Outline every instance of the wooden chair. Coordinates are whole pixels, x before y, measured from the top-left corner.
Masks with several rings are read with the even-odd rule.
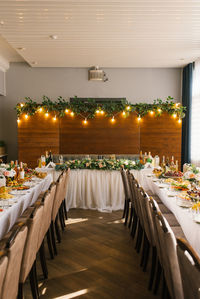
[[[163,267],[165,280],[166,281],[167,289],[169,292],[171,298],[174,299],[183,299],[183,291],[181,278],[176,249],[176,239],[174,234],[167,221],[164,217],[161,212],[157,212],[156,214],[155,221],[158,234],[160,243],[161,257],[161,262]]]
[[[19,282],[18,299],[22,299],[23,297],[23,287],[26,280],[29,275],[32,294],[34,299],[39,297],[38,285],[37,281],[36,268],[36,255],[38,251],[38,247],[39,235],[41,227],[41,225],[44,219],[43,218],[44,206],[40,202],[36,202],[33,207],[30,216],[27,221],[28,231],[23,254],[20,273]]]
[[[123,216],[121,217],[126,219],[125,220],[124,224],[127,225],[127,223],[129,215],[129,210],[130,196],[130,192],[127,179],[126,173],[124,169],[122,167],[121,170],[120,169],[123,184],[125,196],[124,205]]]
[[[200,258],[196,252],[189,244],[185,239],[181,238],[177,238],[177,253],[181,276],[183,288],[184,298],[187,299],[187,298],[198,299],[200,298]]]
[[[5,237],[1,240],[0,245],[1,249],[7,250],[8,258],[7,269],[4,281],[2,286],[1,293],[1,299],[15,298],[17,297],[18,289],[19,278],[21,266],[21,264],[24,248],[27,236],[28,229],[26,225],[26,222],[20,222],[13,226],[13,227],[11,231],[5,235]]]
[[[1,250],[0,253],[0,297],[1,299],[2,291],[3,287],[6,274],[7,271],[8,261],[7,251],[5,250]]]

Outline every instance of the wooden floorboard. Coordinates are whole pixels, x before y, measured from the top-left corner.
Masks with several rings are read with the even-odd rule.
[[[41,299],[51,299],[55,298],[64,299],[76,298],[109,299],[127,299],[132,298],[137,299],[152,298],[156,298],[152,293],[147,290],[148,280],[149,274],[142,271],[139,265],[140,257],[136,252],[134,248],[134,242],[130,236],[129,229],[123,225],[121,218],[122,211],[107,213],[102,213],[90,210],[72,209],[69,213],[69,218],[66,222],[66,229],[62,236],[62,240],[61,244],[57,244],[59,254],[54,260],[50,260],[48,250],[46,250],[49,277],[47,281],[39,280]],[[25,298],[31,298],[30,288],[27,281],[25,288]],[[41,277],[41,270],[38,262],[37,269],[39,277]]]

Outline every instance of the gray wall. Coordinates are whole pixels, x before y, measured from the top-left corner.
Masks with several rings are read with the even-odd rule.
[[[17,158],[17,131],[16,114],[14,110],[15,104],[23,100],[25,96],[30,96],[39,102],[44,94],[55,100],[58,96],[69,97],[76,95],[80,97],[125,97],[133,103],[138,102],[147,102],[152,103],[154,99],[159,98],[164,99],[169,95],[180,101],[181,69],[175,68],[168,68],[164,69],[160,68],[110,68],[105,70],[109,79],[107,83],[88,81],[88,74],[87,69],[83,68],[32,68],[24,63],[13,63],[6,74],[7,95],[4,97],[0,97],[0,109],[3,115],[1,121],[3,125],[3,136],[8,148],[9,159],[13,159]]]

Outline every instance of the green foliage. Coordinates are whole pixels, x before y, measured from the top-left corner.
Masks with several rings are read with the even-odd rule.
[[[85,159],[81,160],[75,159],[77,160],[69,160],[64,163],[66,164],[56,165],[55,170],[59,171],[60,170],[69,169],[67,168],[74,169],[81,169],[100,170],[119,170],[122,168],[132,170],[130,169],[140,170],[144,167],[139,161],[135,161],[122,159],[118,160],[108,159]]]
[[[43,112],[53,112],[59,117],[63,117],[65,114],[65,110],[73,111],[75,115],[79,115],[85,118],[94,118],[97,110],[103,110],[106,117],[111,117],[120,113],[121,112],[125,111],[125,117],[129,115],[129,113],[134,112],[139,116],[142,117],[151,111],[155,112],[155,116],[160,116],[163,111],[171,115],[176,113],[179,118],[184,118],[185,114],[186,108],[181,105],[176,105],[173,98],[169,96],[164,102],[160,99],[154,100],[153,104],[142,103],[130,104],[126,99],[122,99],[121,102],[114,102],[110,101],[101,103],[100,104],[96,103],[94,99],[89,99],[85,102],[75,97],[76,101],[70,102],[59,95],[57,101],[51,101],[47,96],[43,96],[43,99],[41,104],[34,101],[29,97],[25,97],[25,103],[19,103],[15,108],[17,112],[18,118],[21,114],[25,113],[29,115],[33,115],[37,112],[39,108],[43,108]]]

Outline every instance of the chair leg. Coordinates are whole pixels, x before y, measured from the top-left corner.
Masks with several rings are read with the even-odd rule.
[[[146,247],[144,259],[143,268],[143,272],[146,272],[148,262],[149,258],[150,246],[150,244],[146,236],[145,235],[146,241]]]
[[[152,263],[151,267],[150,276],[148,288],[150,291],[152,288],[152,287],[154,279],[156,267],[156,263],[157,253],[156,248],[157,247],[153,246],[152,251]]]
[[[37,276],[36,263],[36,259],[33,265],[34,274],[35,278],[36,289],[38,297],[39,298],[40,297],[39,293],[38,284]]]
[[[162,268],[158,259],[157,264],[157,271],[156,275],[154,288],[153,292],[156,296],[159,287],[161,275],[162,273]]]
[[[66,220],[68,220],[68,215],[66,205],[66,201],[64,198],[63,202],[64,212]]]
[[[61,208],[62,219],[64,227],[66,227],[65,221],[65,217],[64,210],[63,203],[62,201]]]
[[[125,220],[124,224],[127,225],[129,213],[129,203],[130,201],[129,200],[125,200],[126,202],[126,207]]]
[[[48,277],[48,271],[46,261],[45,253],[44,240],[43,241],[39,250],[40,260],[41,265],[43,273],[44,279],[47,279]]]
[[[23,299],[24,298],[24,294],[23,290],[24,284],[23,283],[19,283],[18,290],[18,294],[17,299]]]
[[[136,244],[135,248],[138,254],[140,251],[141,245],[142,243],[143,231],[142,227],[140,223],[140,222],[139,220],[138,228],[138,232],[137,237]]]
[[[133,218],[133,222],[132,225],[131,234],[132,238],[134,238],[136,233],[138,221],[138,218],[135,212],[135,210],[133,210],[133,216],[134,214]]]
[[[60,224],[61,226],[61,230],[64,231],[64,226],[62,212],[61,207],[60,207],[58,212]]]
[[[131,208],[130,217],[129,221],[128,228],[130,228],[132,223],[133,217],[133,208],[131,203]]]
[[[37,299],[39,298],[38,293],[39,293],[38,288],[37,281],[35,277],[35,261],[34,263],[29,274],[30,282],[31,289],[32,293],[33,299]]]
[[[55,221],[55,229],[58,242],[59,243],[61,243],[61,237],[59,229],[58,220],[58,216],[57,214]]]
[[[50,257],[52,259],[54,259],[54,254],[52,245],[52,241],[50,232],[50,228],[49,228],[46,235],[47,239],[47,243],[49,251]]]
[[[52,220],[50,228],[51,232],[52,245],[53,245],[54,254],[57,255],[56,241],[55,238],[54,224]]]
[[[124,208],[123,212],[122,219],[125,218],[126,212],[126,198],[124,201]],[[125,223],[124,222],[124,224],[125,224]]]
[[[142,253],[141,257],[140,266],[143,267],[145,256],[146,249],[146,245],[145,232],[144,232],[143,236],[143,240]]]

